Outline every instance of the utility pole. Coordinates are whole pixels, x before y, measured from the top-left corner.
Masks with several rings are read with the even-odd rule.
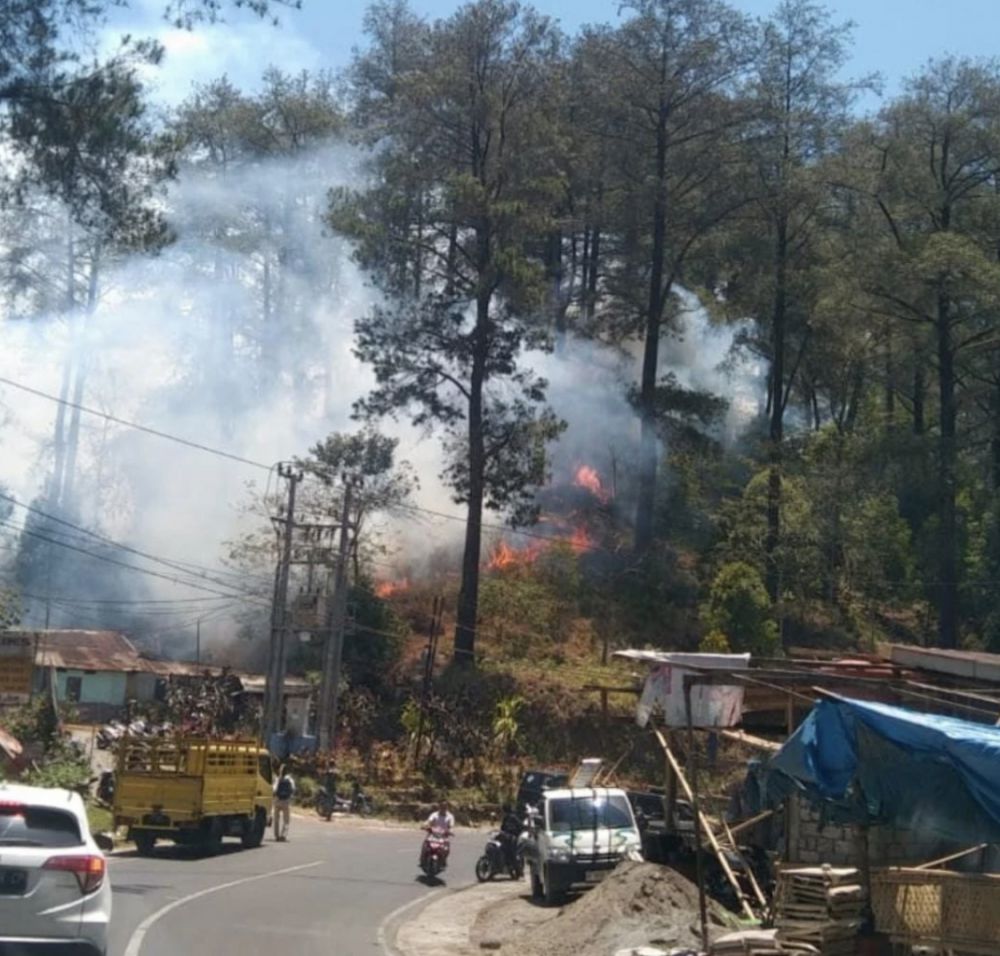
[[[276,570],[271,622],[271,636],[262,728],[264,745],[269,746],[272,735],[280,729],[283,705],[283,690],[286,661],[286,638],[288,630],[287,598],[293,541],[296,489],[304,474],[283,463],[278,463],[278,476],[288,481],[288,497],[285,516],[271,519],[280,528],[281,550]]]
[[[344,495],[340,527],[340,538],[334,580],[334,594],[328,610],[329,624],[324,650],[322,679],[318,712],[318,752],[329,753],[333,746],[339,702],[339,689],[346,617],[348,584],[347,573],[349,559],[351,526],[350,521],[354,490],[361,482],[357,479],[344,475]]]
[[[424,669],[422,684],[420,710],[413,759],[414,768],[419,765],[425,721],[433,678],[438,641],[441,631],[444,602],[443,596],[439,595],[433,599],[430,632],[425,652]]]
[[[201,664],[201,619],[199,618],[196,623],[196,663]]]

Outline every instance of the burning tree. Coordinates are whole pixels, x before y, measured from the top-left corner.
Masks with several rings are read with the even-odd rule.
[[[468,508],[455,641],[456,662],[474,661],[484,508],[511,513],[515,521],[533,517],[533,487],[543,483],[546,469],[545,446],[564,427],[544,405],[546,382],[521,364],[524,351],[548,347],[547,330],[534,319],[545,303],[544,269],[534,252],[533,240],[546,226],[553,203],[555,111],[547,109],[554,88],[558,33],[550,21],[504,0],[480,0],[432,27],[406,19],[398,6],[369,21],[373,48],[354,65],[355,95],[373,124],[372,188],[362,194],[336,193],[329,218],[336,229],[358,241],[357,259],[372,272],[391,302],[357,321],[357,354],[374,368],[377,387],[356,409],[364,417],[409,413],[417,425],[441,425],[448,461],[444,475],[458,501]]]

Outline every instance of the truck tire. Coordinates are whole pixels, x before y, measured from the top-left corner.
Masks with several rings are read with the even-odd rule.
[[[267,826],[267,815],[266,811],[258,808],[252,820],[247,823],[241,838],[242,847],[246,849],[251,849],[260,847],[264,838]]]
[[[201,842],[201,848],[206,855],[212,856],[216,855],[221,851],[222,847],[224,832],[224,820],[220,817],[213,817],[203,823],[204,831]]]
[[[153,855],[156,843],[156,837],[153,835],[144,831],[139,831],[133,835],[133,837],[137,852],[140,856],[147,857]]]

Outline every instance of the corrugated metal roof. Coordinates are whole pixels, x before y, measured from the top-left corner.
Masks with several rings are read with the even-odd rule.
[[[889,647],[890,660],[894,663],[948,675],[995,683],[1000,682],[1000,655],[986,652],[955,650],[936,648],[923,648],[894,644]]]
[[[106,671],[124,673],[146,673],[161,677],[217,677],[227,672],[236,676],[247,693],[262,693],[266,682],[265,676],[207,664],[188,661],[154,660],[143,656],[126,636],[118,632],[69,629],[41,631],[18,630],[2,631],[0,634],[29,636],[36,645],[35,662],[36,667],[93,671]],[[285,692],[290,696],[309,696],[313,687],[302,678],[286,677]]]
[[[81,630],[49,630],[45,631],[10,631],[4,633],[28,635],[36,644],[35,666],[85,670],[131,672],[142,670],[143,660],[134,645],[123,634],[113,631]]]

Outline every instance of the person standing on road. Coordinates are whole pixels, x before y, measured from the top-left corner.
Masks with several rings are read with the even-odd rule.
[[[291,801],[295,793],[295,784],[286,767],[282,766],[273,787],[274,807],[274,828],[275,840],[279,842],[287,840],[290,818]]]

